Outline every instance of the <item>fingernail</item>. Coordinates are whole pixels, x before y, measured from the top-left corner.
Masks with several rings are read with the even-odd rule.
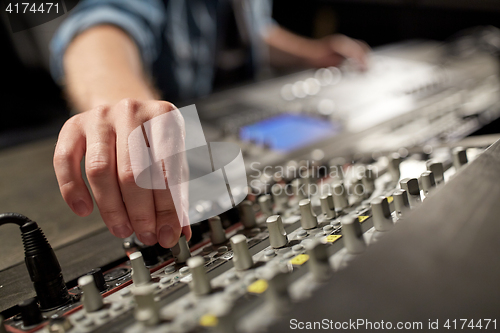
[[[114,235],[120,238],[125,238],[131,235],[133,231],[132,230],[128,225],[117,225],[112,228],[112,230]]]
[[[161,246],[166,248],[174,246],[176,242],[175,236],[173,230],[169,225],[164,225],[166,226],[161,227],[159,231],[159,242]]]
[[[144,232],[146,233],[139,234],[139,237],[140,241],[146,245],[153,245],[157,243],[157,239],[156,234],[149,232]]]
[[[88,212],[88,208],[84,201],[83,200],[79,200],[73,203],[73,209],[76,213],[78,215],[82,216],[87,214]]]

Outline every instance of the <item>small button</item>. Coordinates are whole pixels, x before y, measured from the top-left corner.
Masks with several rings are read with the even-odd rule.
[[[183,266],[185,267],[182,267],[179,271],[181,275],[185,275],[189,274],[189,268],[187,266]]]
[[[110,315],[108,311],[103,311],[105,312],[102,312],[98,314],[98,318],[102,320],[106,319],[110,317]]]
[[[308,234],[306,230],[301,230],[297,233],[298,237],[304,238],[302,237],[307,237]]]
[[[293,251],[298,252],[302,251],[304,248],[305,247],[301,244],[296,244],[298,245],[294,245],[292,248]]]
[[[163,277],[159,282],[163,285],[163,284],[167,284],[171,282],[171,278],[167,277]]]
[[[217,252],[220,253],[224,253],[228,251],[228,247],[226,246],[222,246],[218,248]]]
[[[333,231],[334,227],[331,225],[327,225],[323,227],[323,231],[324,233],[328,233],[332,231]]]
[[[276,254],[274,250],[270,249],[269,249],[267,250],[266,250],[264,254],[266,255],[264,256],[271,257],[275,256],[275,254]]]
[[[172,265],[168,266],[167,266],[164,271],[166,273],[164,274],[169,274],[175,272],[175,267]]]
[[[289,259],[295,256],[296,255],[292,252],[289,252],[285,254],[283,256],[284,259]]]

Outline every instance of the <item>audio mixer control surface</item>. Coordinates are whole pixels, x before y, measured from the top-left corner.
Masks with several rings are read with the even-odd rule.
[[[97,267],[75,280],[65,283],[58,260],[38,225],[21,214],[1,214],[0,224],[15,223],[20,225],[28,269],[37,297],[25,300],[4,312],[0,324],[0,333],[39,332],[79,333],[96,332],[254,332],[281,331],[276,325],[336,283],[336,279],[407,224],[426,218],[426,208],[438,200],[453,200],[440,195],[457,184],[475,164],[489,167],[492,151],[498,156],[498,146],[461,139],[500,115],[498,65],[492,57],[479,53],[471,57],[444,58],[434,43],[409,43],[374,51],[369,72],[357,74],[350,63],[340,69],[328,68],[305,72],[217,94],[197,104],[208,141],[236,141],[242,148],[248,173],[249,195],[236,208],[192,226],[194,238],[188,243],[183,235],[172,249],[143,245],[134,236],[124,240],[125,259],[106,267]],[[340,304],[345,299],[330,299],[324,303]]]

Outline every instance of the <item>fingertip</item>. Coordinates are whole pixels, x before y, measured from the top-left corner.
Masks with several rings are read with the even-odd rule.
[[[119,238],[124,238],[128,237],[132,235],[133,231],[130,226],[129,226],[125,224],[123,225],[116,225],[111,228],[111,230],[110,230],[113,235]]]
[[[164,225],[159,229],[158,234],[158,241],[162,247],[166,248],[170,248],[176,245],[179,239],[180,235],[180,230],[177,231],[169,225]]]
[[[88,207],[90,206],[83,200],[75,200],[71,205],[71,207],[74,213],[81,217],[84,217],[89,215],[92,211],[92,206]]]
[[[191,239],[192,235],[192,231],[190,225],[189,225],[182,227],[182,234],[185,236],[187,241],[189,241]]]

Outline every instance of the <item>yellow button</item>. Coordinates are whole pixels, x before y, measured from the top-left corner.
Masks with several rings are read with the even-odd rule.
[[[208,327],[213,327],[217,325],[218,324],[218,320],[216,316],[208,314],[205,314],[200,318],[199,323],[201,326]]]
[[[268,288],[268,284],[266,280],[262,279],[259,279],[247,287],[247,291],[251,293],[261,294],[262,293]]]
[[[359,216],[358,218],[360,223],[364,222],[365,220],[369,218],[369,216]]]
[[[329,235],[324,239],[329,243],[333,243],[338,240],[338,239],[342,237],[341,235]]]
[[[294,265],[301,265],[305,263],[309,258],[309,255],[305,254],[300,254],[290,260],[289,262]]]
[[[388,198],[387,196],[388,203],[391,203],[393,200],[393,196],[389,196]]]

